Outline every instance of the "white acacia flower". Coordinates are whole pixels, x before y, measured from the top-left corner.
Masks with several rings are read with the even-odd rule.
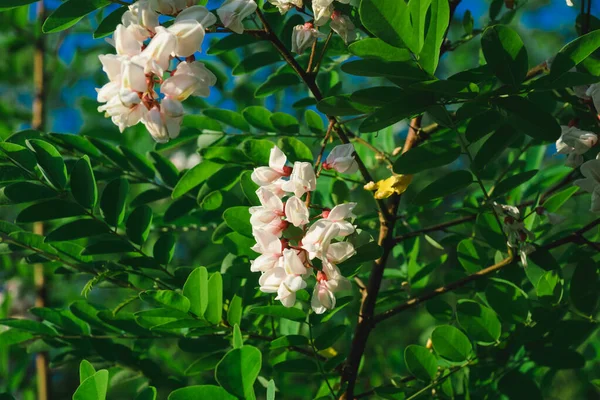
[[[119,24],[116,28],[113,35],[113,39],[115,48],[118,55],[130,56],[134,56],[140,54],[142,50],[142,41],[140,41],[135,33],[135,29],[126,28],[123,24]]]
[[[308,273],[308,269],[304,265],[303,261],[299,254],[299,251],[294,249],[284,249],[283,252],[282,262],[282,266],[288,275],[305,275]]]
[[[600,159],[594,159],[586,162],[581,165],[580,170],[584,177],[584,179],[575,180],[574,184],[578,186],[585,191],[592,194],[591,199],[591,206],[590,210],[593,212],[600,212]]]
[[[293,196],[288,198],[285,204],[285,214],[287,221],[297,227],[303,226],[309,222],[309,211],[304,202],[297,197]]]
[[[157,143],[165,143],[172,139],[173,139],[179,136],[181,124],[181,117],[175,118],[168,115],[164,112],[164,108],[160,109],[156,105],[148,111],[146,115],[142,120],[150,134]]]
[[[225,27],[236,33],[240,34],[244,32],[243,19],[254,13],[258,7],[254,0],[226,0],[221,7],[217,10],[217,14]]]
[[[354,233],[355,229],[354,225],[350,222],[346,221],[346,219],[352,219],[356,217],[352,212],[357,203],[349,202],[351,203],[347,203],[336,205],[332,210],[323,212],[323,219],[319,220],[326,224],[332,225],[336,226],[339,236],[347,236]]]
[[[523,266],[526,267],[528,266],[527,257],[530,254],[536,251],[536,247],[529,243],[525,243],[520,246],[519,251],[519,255]]]
[[[130,58],[123,58],[121,65],[121,87],[142,93],[147,91],[148,87],[148,83],[144,71],[144,64],[145,60],[138,56]]]
[[[253,231],[253,235],[257,243],[252,249],[262,255],[251,261],[251,272],[265,272],[277,267],[282,267],[283,245],[281,241],[277,236],[266,231]]]
[[[155,28],[159,26],[158,15],[152,8],[148,0],[139,0],[129,6],[129,10],[124,13],[121,20],[124,26],[131,29],[137,36],[138,40],[143,41],[150,36],[149,32],[155,32]]]
[[[269,0],[267,1],[277,7],[280,13],[280,14],[284,14],[293,8],[299,8],[303,7],[303,0]]]
[[[311,163],[307,162],[295,162],[289,180],[282,185],[283,190],[293,193],[295,196],[299,197],[303,196],[306,192],[314,191],[316,188],[316,176]]]
[[[192,6],[180,12],[175,19],[175,22],[168,29],[176,38],[176,43],[175,48],[172,52],[173,56],[188,57],[201,50],[201,46],[203,42],[205,34],[205,29],[215,24],[217,20],[215,16],[209,12],[207,8],[202,6]]]
[[[112,98],[105,104],[99,107],[98,106],[98,111],[104,113],[106,117],[110,117],[113,123],[119,127],[120,132],[123,132],[125,128],[136,124],[145,117],[147,110],[142,103],[126,105],[122,103],[121,96],[117,95]],[[131,97],[127,100],[131,101]]]
[[[331,4],[324,6],[319,5],[318,3],[313,1],[314,25],[318,26],[322,26],[326,24],[329,20],[334,12],[334,8]]]
[[[518,208],[513,206],[505,205],[500,204],[494,201],[493,206],[493,207],[496,213],[502,218],[510,217],[511,218],[518,220],[520,217],[520,212]]]
[[[337,146],[332,149],[327,158],[325,163],[323,163],[323,168],[327,170],[333,169],[340,173],[346,173],[350,174],[355,173],[359,168],[354,156],[355,151],[352,144],[343,144]]]
[[[257,195],[261,203],[261,206],[250,207],[249,211],[251,215],[250,220],[253,229],[258,230],[264,230],[279,237],[282,235],[282,231],[287,227],[287,222],[281,218],[285,215],[282,200],[264,187],[260,187],[256,192]]]
[[[335,265],[328,262],[323,262],[323,270],[317,273],[317,283],[314,289],[311,300],[311,308],[318,314],[323,314],[326,310],[330,310],[335,307],[336,301],[335,293],[341,290],[346,290],[350,289],[350,283],[346,278],[342,276],[339,270]]]
[[[281,283],[277,291],[277,296],[274,300],[279,300],[286,307],[291,307],[295,304],[296,300],[296,292],[299,290],[304,289],[307,285],[301,276],[287,275],[285,279]]]
[[[102,64],[102,68],[109,80],[109,82],[99,89],[97,89],[97,102],[106,102],[117,96],[121,88],[121,73],[122,61],[124,57],[111,54],[107,54],[105,55],[100,55],[99,59]]]
[[[302,54],[306,49],[312,46],[315,41],[319,38],[323,38],[327,36],[315,29],[313,24],[309,22],[306,23],[302,25],[295,26],[292,33],[292,51],[298,54]]]
[[[267,167],[259,167],[254,169],[251,175],[251,179],[259,186],[266,186],[272,184],[283,176],[287,176],[291,173],[291,168],[285,166],[287,158],[283,152],[275,145],[270,151],[269,166]],[[280,182],[282,187],[284,182]]]
[[[584,131],[574,127],[562,126],[562,133],[560,137],[556,142],[557,154],[566,154],[568,155],[566,163],[567,166],[575,168],[583,163],[583,154],[599,142],[596,134]]]
[[[279,267],[275,267],[263,273],[259,279],[260,290],[265,293],[275,293],[278,291],[281,284],[288,276],[283,268]]]
[[[309,229],[302,240],[301,247],[307,251],[310,260],[316,258],[323,259],[328,250],[332,240],[339,235],[339,229],[335,224],[324,222],[325,220],[322,219],[315,222]]]
[[[152,39],[148,45],[142,52],[140,56],[146,61],[145,68],[145,73],[153,73],[161,77],[168,68],[169,68],[171,56],[175,49],[177,44],[177,37],[170,31],[163,27],[159,26],[156,29],[156,34]]]
[[[192,0],[150,0],[150,5],[152,9],[161,14],[166,15],[176,15],[180,11],[187,7],[192,5],[196,2]]]
[[[349,242],[336,242],[338,243],[333,243],[328,246],[325,257],[327,260],[333,264],[338,264],[345,261],[351,257],[356,254],[354,246]]]
[[[342,14],[338,11],[334,11],[331,17],[332,20],[330,25],[331,29],[337,33],[344,41],[346,45],[347,44],[357,39],[357,35],[356,28],[348,16]]]
[[[591,85],[590,85],[586,92],[586,95],[592,98],[592,100],[597,112],[600,112],[600,84],[593,84]]]
[[[161,91],[164,95],[178,100],[183,101],[191,95],[197,96],[208,97],[210,93],[210,87],[214,85],[217,80],[215,75],[205,67],[204,63],[197,61],[192,62],[181,62],[178,66],[173,75],[165,80],[161,86]]]

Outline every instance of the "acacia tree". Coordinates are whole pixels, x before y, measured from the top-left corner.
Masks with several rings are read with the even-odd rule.
[[[563,46],[554,58],[533,67],[520,35],[510,26],[521,4],[493,0],[486,25],[477,27],[468,11],[460,22],[452,20],[460,0],[304,0],[227,0],[216,4],[193,0],[86,1],[68,0],[37,20],[50,39],[49,48],[74,33],[111,38],[92,57],[100,105],[83,104],[85,127],[71,135],[29,129],[7,134],[0,144],[0,198],[8,216],[0,222],[4,273],[26,277],[29,264],[43,267],[49,299],[22,316],[12,316],[10,291],[3,299],[1,345],[7,354],[2,363],[1,389],[21,399],[32,388],[23,351],[46,352],[50,359],[50,390],[37,386],[41,398],[108,399],[403,398],[592,398],[598,348],[597,331],[600,187],[600,162],[596,150],[600,101],[599,21],[591,15],[591,0],[584,2],[576,24],[579,37]],[[482,64],[442,79],[435,74],[445,54],[479,41]],[[2,14],[23,22],[31,0],[5,0]],[[43,79],[38,81],[37,116],[52,104]],[[46,74],[61,82],[64,72],[46,51]],[[566,392],[555,388],[563,379],[576,377]],[[74,298],[65,294],[71,286],[82,292]],[[43,36],[35,44],[38,53],[45,51]],[[210,41],[206,54],[198,52]]]

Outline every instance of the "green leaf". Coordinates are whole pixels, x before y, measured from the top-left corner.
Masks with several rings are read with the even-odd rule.
[[[0,319],[0,325],[2,325],[40,335],[49,336],[54,336],[58,335],[57,331],[53,328],[47,325],[40,322],[26,319]]]
[[[114,239],[110,239],[97,242],[88,246],[83,250],[82,255],[96,255],[105,254],[122,253],[131,252],[135,249],[127,242],[120,240]]]
[[[551,114],[540,108],[537,105],[522,97],[513,96],[501,97],[494,100],[495,104],[506,111],[508,115],[507,122],[512,125],[515,129],[535,139],[546,141],[555,141],[560,137],[561,129],[557,121]]]
[[[461,299],[457,305],[457,318],[459,323],[465,330],[471,339],[481,343],[494,343],[498,341],[501,333],[501,324],[496,315],[491,309],[471,300]]]
[[[229,227],[236,232],[248,237],[252,237],[252,227],[250,223],[250,215],[248,207],[240,206],[235,207],[231,207],[226,209],[223,214],[223,218]]]
[[[105,224],[100,221],[92,219],[79,219],[67,223],[55,229],[48,234],[45,240],[47,242],[55,242],[76,240],[82,238],[95,236],[105,234],[111,232]]]
[[[260,206],[260,202],[256,194],[256,190],[260,187],[252,181],[251,177],[252,171],[245,171],[240,178],[240,183],[244,194],[252,206]]]
[[[337,340],[339,340],[346,332],[348,328],[344,325],[338,325],[326,329],[319,335],[314,339],[314,345],[317,350],[323,350],[328,348],[335,344]]]
[[[171,223],[182,217],[197,207],[197,203],[195,198],[187,197],[178,198],[178,199],[171,203],[165,212],[162,220],[166,223]]]
[[[460,157],[461,151],[460,147],[455,141],[439,141],[437,142],[427,142],[415,148],[399,157],[394,163],[394,172],[401,174],[414,174],[429,169],[443,166],[451,163]]]
[[[82,19],[82,18],[96,10],[112,4],[110,0],[89,0],[85,1],[75,0],[68,0],[61,4],[50,15],[44,22],[41,30],[45,33],[50,33],[62,31],[74,25]]]
[[[34,204],[22,210],[18,215],[16,219],[17,222],[22,223],[44,221],[69,217],[77,216],[85,214],[85,210],[75,203],[73,203],[58,199],[54,199],[43,202]]]
[[[514,175],[504,179],[496,186],[493,192],[494,196],[499,196],[509,192],[516,188],[520,187],[527,182],[533,178],[540,171],[536,170],[531,170]]]
[[[172,234],[168,233],[163,235],[155,242],[153,249],[153,255],[157,262],[161,264],[165,265],[169,264],[173,256],[176,242],[176,237]]]
[[[209,117],[240,130],[245,131],[249,131],[250,127],[243,117],[239,113],[229,110],[212,108],[214,109],[207,109],[203,110],[203,114]]]
[[[135,400],[156,400],[157,395],[157,391],[155,387],[151,386],[149,386],[145,388],[136,396]]]
[[[79,370],[80,378],[80,384],[82,384],[84,380],[85,380],[96,373],[96,371],[92,364],[86,360],[82,360],[80,364]]]
[[[242,111],[242,115],[247,122],[251,125],[261,130],[268,132],[274,132],[275,130],[274,125],[270,122],[270,118],[272,114],[269,110],[264,107],[260,106],[249,106]]]
[[[154,166],[160,175],[162,181],[171,187],[175,187],[179,179],[179,172],[172,162],[160,154],[156,152],[150,152],[150,155],[154,162]]]
[[[540,366],[549,367],[556,370],[563,369],[579,369],[584,367],[586,363],[586,359],[579,352],[565,348],[559,345],[551,345],[549,346],[544,346],[532,349],[529,356],[531,360]]]
[[[229,232],[223,239],[223,245],[225,246],[226,250],[235,255],[240,256],[246,256],[252,258],[256,258],[256,253],[250,249],[255,244],[255,240],[247,236],[241,234],[237,232]]]
[[[243,307],[242,304],[242,298],[236,295],[235,295],[230,302],[227,312],[227,320],[231,326],[238,325],[241,323]]]
[[[25,203],[52,198],[57,196],[57,192],[41,184],[30,182],[17,182],[8,185],[0,189],[0,205],[5,205]]]
[[[70,150],[74,150],[91,157],[97,158],[102,156],[102,153],[87,139],[81,136],[69,134],[53,133],[49,133],[50,137],[52,138],[55,143],[64,148]]]
[[[223,167],[223,165],[208,161],[204,161],[189,170],[188,170],[179,181],[175,187],[172,194],[172,198],[176,199],[182,196],[194,188],[207,180]]]
[[[504,83],[517,86],[525,79],[528,69],[528,59],[527,52],[521,39],[517,33],[509,27],[502,25],[493,25],[484,30],[481,41],[482,50],[488,65],[498,78]]]
[[[511,282],[496,278],[491,278],[486,288],[485,293],[487,302],[491,307],[504,321],[512,323],[523,323],[527,320],[529,313],[529,304],[527,296],[523,290]]]
[[[411,85],[421,81],[427,81],[433,79],[431,75],[422,70],[414,61],[406,62],[387,62],[371,59],[369,60],[362,60],[350,61],[342,64],[342,71],[352,75],[370,77],[385,77],[397,84],[403,86]]]
[[[219,209],[223,204],[224,199],[221,191],[218,190],[208,193],[202,200],[200,204],[200,208],[206,211],[213,211]]]
[[[563,190],[556,193],[549,197],[543,202],[542,206],[549,212],[555,212],[559,210],[580,188],[575,186]]]
[[[271,149],[276,145],[272,142],[264,139],[250,139],[243,142],[242,147],[245,155],[257,166],[264,166],[268,165],[270,156]]]
[[[278,146],[287,156],[290,162],[302,161],[307,162],[313,162],[313,156],[311,151],[309,147],[301,141],[295,138],[291,137],[281,137],[278,142]]]
[[[411,95],[401,97],[394,101],[378,109],[367,117],[360,125],[359,130],[364,133],[375,132],[392,125],[402,120],[421,113],[435,102],[432,95],[426,92],[415,92]]]
[[[213,273],[208,281],[208,304],[204,314],[205,319],[212,324],[215,325],[220,323],[222,318],[223,304],[223,280],[221,274],[218,272]]]
[[[219,386],[209,385],[202,385],[200,386],[190,386],[181,388],[174,391],[168,396],[168,400],[188,400],[203,399],[226,400],[236,400],[236,397],[231,395],[226,390]],[[233,36],[243,36],[234,34]]]
[[[232,69],[233,76],[246,74],[282,60],[277,52],[271,51],[264,51],[260,52],[253,53],[244,58]]]
[[[239,327],[239,324],[236,323],[233,328],[232,341],[232,347],[236,349],[242,347],[243,345],[243,339],[241,331]]]
[[[283,112],[276,112],[271,115],[270,120],[272,124],[278,132],[287,133],[299,133],[299,123],[297,119],[291,115]]]
[[[128,7],[124,6],[119,8],[118,8],[112,12],[102,20],[93,34],[93,39],[98,39],[103,38],[112,34],[115,30],[118,24],[120,24],[123,15],[128,9]]]
[[[184,296],[176,292],[169,290],[152,290],[148,291],[145,291],[139,294],[140,299],[151,304],[172,309],[186,313],[190,308],[190,301]]]
[[[423,46],[419,55],[419,63],[426,72],[433,75],[437,68],[439,60],[440,51],[450,19],[450,13],[449,2],[446,0],[432,0],[431,2],[429,26],[425,38]]]
[[[386,61],[407,61],[413,59],[410,51],[392,46],[377,38],[365,38],[349,45],[348,50],[356,56],[364,58],[374,58]]]
[[[95,178],[88,155],[85,155],[76,162],[71,172],[70,183],[72,195],[78,203],[84,207],[90,209],[94,208],[98,199],[98,192]]]
[[[311,131],[316,134],[322,134],[325,128],[323,122],[323,120],[319,114],[312,110],[307,109],[304,114],[304,118],[306,123]]]
[[[473,274],[485,267],[487,263],[486,250],[484,247],[472,238],[462,239],[457,246],[457,257],[459,262],[468,274]]]
[[[265,306],[255,307],[250,309],[250,313],[255,314],[268,316],[276,318],[283,318],[288,319],[294,321],[301,322],[305,321],[306,317],[306,313],[300,309],[294,308],[289,308],[279,305],[274,305],[272,306]]]
[[[360,13],[361,21],[365,27],[376,36],[392,46],[400,48],[407,47],[414,53],[418,54],[420,50],[414,43],[412,39],[413,33],[411,22],[411,16],[407,4],[403,2],[398,2],[394,0],[375,0],[371,1],[362,1],[360,5]]]
[[[208,293],[209,295],[208,282],[208,273],[206,267],[198,267],[191,272],[186,281],[183,288],[183,295],[189,299],[190,303],[190,307],[189,311],[201,318],[203,317],[207,308],[209,300]]]
[[[252,346],[245,345],[240,348],[229,351],[217,365],[215,372],[215,378],[220,385],[230,393],[238,397],[250,400],[254,400],[255,397],[253,385],[260,372],[262,361],[262,355],[259,349]]]
[[[413,200],[414,204],[424,204],[432,200],[448,196],[467,187],[474,181],[471,173],[467,171],[462,170],[460,171],[454,171],[437,180],[430,184],[417,194]]]
[[[494,109],[490,109],[471,118],[466,128],[465,136],[469,142],[474,143],[500,127],[504,122],[504,117],[499,112]]]
[[[115,147],[103,141],[93,137],[87,137],[87,140],[95,147],[100,151],[115,165],[127,171],[131,171],[133,170],[126,157]]]
[[[318,366],[313,360],[304,358],[305,359],[289,359],[278,363],[274,365],[275,370],[281,373],[287,373],[310,374],[314,373],[318,370]]]
[[[62,157],[56,148],[49,143],[42,140],[31,139],[26,141],[27,146],[35,153],[38,164],[45,178],[58,189],[64,189],[67,183],[67,171],[66,166]]]
[[[536,293],[540,300],[553,304],[558,303],[562,297],[562,285],[560,277],[556,270],[552,270],[546,272],[541,276],[536,285]]]
[[[204,159],[209,160],[220,163],[229,164],[239,164],[243,163],[248,162],[245,155],[242,150],[235,148],[224,146],[213,146],[199,150],[203,158]]]
[[[465,334],[455,327],[448,325],[443,325],[438,327],[432,332],[431,337],[434,349],[441,357],[453,362],[461,362],[467,360],[472,351],[472,345],[471,343]]]
[[[597,309],[600,291],[600,280],[598,274],[597,267],[592,259],[582,259],[577,265],[572,275],[570,287],[570,297],[571,303],[581,314],[592,317],[594,316]]]
[[[498,390],[512,400],[541,400],[544,398],[542,395],[540,390],[534,380],[528,376],[516,370],[510,370],[498,381]]]
[[[509,147],[513,143],[520,137],[520,133],[508,125],[504,125],[494,132],[483,144],[475,156],[471,167],[475,170],[481,170],[499,157],[505,149]]]
[[[39,0],[3,0],[2,5],[0,5],[0,10],[7,10],[36,2]]]
[[[564,46],[555,57],[551,64],[550,77],[555,79],[566,73],[583,61],[600,47],[600,31],[594,29],[593,31],[581,36]]]
[[[121,224],[124,218],[125,212],[125,205],[129,188],[129,182],[124,178],[119,178],[110,182],[105,188],[102,194],[100,205],[103,217],[108,224],[115,227]]]
[[[288,347],[293,346],[302,346],[309,345],[309,341],[305,336],[299,335],[289,335],[283,336],[277,338],[270,342],[269,348],[272,350],[280,348]]]
[[[26,147],[16,144],[8,142],[0,142],[0,151],[20,166],[29,171],[33,171],[37,163],[36,157],[34,153]]]
[[[266,400],[275,400],[275,396],[276,390],[275,382],[271,379],[268,383],[267,386]]]
[[[261,85],[255,90],[254,95],[259,98],[268,96],[285,89],[300,83],[300,79],[298,77],[295,73],[279,73],[281,74],[272,75]]]
[[[335,116],[345,116],[363,114],[368,113],[371,109],[360,104],[352,102],[349,95],[344,95],[340,96],[333,96],[322,99],[317,105],[317,109],[326,115]]]
[[[427,310],[435,319],[445,322],[449,322],[454,317],[454,312],[452,306],[447,302],[443,300],[438,297],[427,301],[425,305]]]
[[[404,357],[407,368],[411,374],[417,378],[427,382],[433,380],[437,372],[437,362],[436,358],[427,348],[416,345],[409,345],[405,350]]]
[[[213,41],[208,49],[207,54],[212,55],[216,55],[228,52],[231,50],[254,43],[260,40],[250,35],[245,35],[231,34]]]
[[[127,159],[130,164],[139,172],[148,179],[153,180],[155,176],[155,171],[151,163],[144,157],[128,148],[124,146],[118,146],[119,149]]]
[[[19,344],[32,339],[35,336],[27,332],[22,331],[15,329],[4,330],[0,334],[0,342],[4,346],[13,346],[11,345]]]
[[[133,199],[130,204],[131,207],[138,207],[138,206],[164,199],[169,198],[171,194],[170,191],[160,188],[156,189],[149,189],[142,192]]]
[[[73,400],[105,400],[108,387],[109,374],[107,370],[100,370],[82,382],[73,395]]]
[[[152,223],[153,217],[152,209],[148,205],[143,205],[136,208],[129,216],[126,223],[126,232],[131,241],[139,245],[146,241],[148,237]]]

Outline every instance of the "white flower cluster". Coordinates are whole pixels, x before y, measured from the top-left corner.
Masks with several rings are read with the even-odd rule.
[[[131,5],[122,17],[122,23],[118,25],[110,42],[116,48],[116,53],[98,56],[110,81],[98,91],[97,100],[104,104],[98,108],[122,130],[141,121],[155,140],[162,143],[178,136],[184,113],[182,102],[191,95],[207,97],[217,78],[200,62],[195,60],[194,53],[200,51],[206,29],[217,23],[217,18],[204,7],[196,5],[194,0],[139,0]],[[225,27],[239,33],[243,31],[241,20],[256,10],[256,5],[253,0],[227,0],[217,12]],[[160,26],[159,14],[176,17],[169,27]],[[170,68],[174,58],[180,61],[176,67]],[[154,89],[160,84],[160,96]],[[165,72],[170,75],[165,79]]]
[[[520,256],[523,266],[527,267],[527,255],[535,251],[536,249],[533,245],[527,242],[528,240],[532,240],[536,237],[531,232],[525,228],[518,208],[513,206],[499,204],[494,201],[493,206],[496,213],[503,221],[503,230],[508,239],[507,244],[508,246],[517,250]]]
[[[292,39],[292,51],[301,54],[308,48],[312,46],[317,39],[326,37],[326,35],[318,31],[317,27],[323,26],[331,19],[330,28],[340,36],[346,44],[353,41],[357,38],[356,28],[348,16],[344,15],[338,10],[334,9],[334,0],[312,0],[313,17],[313,21],[294,27]],[[282,15],[294,8],[302,9],[303,5],[303,0],[267,0],[278,8]],[[348,4],[351,0],[336,0],[341,3]]]
[[[314,311],[319,314],[335,307],[336,299],[335,292],[349,288],[349,282],[340,272],[337,265],[355,254],[354,245],[342,239],[355,232],[355,226],[347,220],[356,217],[351,213],[356,203],[349,203],[338,205],[331,210],[325,209],[312,224],[309,210],[302,196],[315,190],[317,178],[310,162],[295,162],[293,168],[286,165],[288,157],[277,147],[273,147],[270,153],[269,166],[255,168],[251,176],[252,180],[260,186],[256,193],[262,206],[250,207],[250,219],[256,244],[252,249],[261,255],[251,262],[251,271],[262,273],[259,282],[261,291],[267,293],[277,293],[276,299],[288,308],[295,304],[297,291],[307,286],[306,280],[316,272],[316,284],[312,296],[311,305]],[[345,145],[333,149],[326,162],[330,168],[347,171],[355,170],[352,146]],[[315,259],[321,260],[322,269],[318,269],[312,264]]]

